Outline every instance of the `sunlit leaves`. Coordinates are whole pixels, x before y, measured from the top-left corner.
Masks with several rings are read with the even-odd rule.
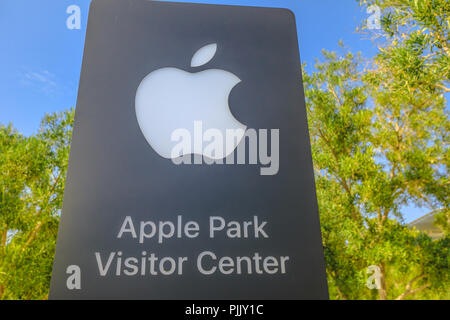
[[[442,245],[445,239],[433,243],[428,237],[412,231],[402,224],[402,207],[413,202],[431,207],[448,205],[447,153],[448,116],[445,110],[445,101],[439,92],[425,81],[417,89],[405,91],[404,83],[411,83],[412,75],[417,73],[416,82],[425,77],[420,58],[423,42],[420,35],[411,39],[409,50],[401,51],[383,51],[376,59],[371,69],[362,69],[363,59],[348,52],[339,54],[323,51],[323,60],[317,60],[313,74],[304,74],[305,89],[322,228],[330,289],[333,298],[346,299],[377,298],[364,285],[366,268],[371,265],[383,265],[386,273],[387,298],[410,297],[410,292],[405,289],[408,282],[424,272],[428,275],[418,278],[416,285],[424,284],[438,294],[448,285],[443,270],[449,270],[441,263],[447,254]],[[442,261],[435,268],[425,265],[425,257],[430,257],[430,251]],[[440,276],[443,282],[433,281]]]
[[[73,110],[45,116],[39,134],[25,138],[10,127],[0,126],[0,240],[0,299],[42,299],[47,298],[54,253],[55,244],[64,187],[73,121]]]

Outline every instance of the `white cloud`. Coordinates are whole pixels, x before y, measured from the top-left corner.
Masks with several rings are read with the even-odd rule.
[[[21,81],[22,85],[36,89],[42,92],[48,96],[51,96],[56,93],[57,87],[58,87],[56,79],[56,75],[52,73],[47,70],[40,71],[25,71],[21,73]]]

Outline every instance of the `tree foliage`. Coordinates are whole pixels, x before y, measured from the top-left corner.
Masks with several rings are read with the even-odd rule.
[[[376,70],[378,75],[383,79],[384,88],[394,92],[403,91],[413,92],[426,98],[430,91],[434,93],[445,93],[450,91],[449,85],[450,77],[450,2],[446,0],[359,0],[361,5],[370,6],[376,6],[381,9],[380,30],[374,30],[369,33],[378,41],[380,53],[375,60],[378,66]],[[361,30],[368,29],[364,25]],[[385,81],[396,79],[392,82]],[[386,77],[382,76],[386,72]]]
[[[449,183],[448,178],[449,153],[448,144],[449,121],[444,93],[448,91],[449,68],[448,35],[449,26],[448,21],[449,6],[447,1],[387,1],[361,1],[368,5],[378,5],[383,13],[381,21],[382,29],[375,34],[381,51],[374,59],[363,61],[360,56],[344,51],[340,54],[324,51],[322,61],[317,61],[313,74],[304,73],[304,78],[324,244],[331,297],[341,299],[369,299],[448,298],[449,280],[449,241],[448,234],[442,239],[433,242],[427,235],[408,229],[403,223],[402,207],[413,204],[441,210],[436,222],[445,226],[448,220]],[[372,265],[378,267],[380,274],[377,292],[366,288],[367,268]]]
[[[427,111],[408,119],[404,97],[389,96],[388,102],[378,99],[379,91],[373,90],[369,71],[361,70],[362,60],[349,52],[339,56],[335,53],[324,51],[324,61],[315,65],[316,71],[311,74],[304,74],[305,90],[308,109],[311,140],[327,268],[333,297],[343,299],[367,299],[376,297],[366,286],[366,269],[372,265],[378,266],[381,272],[379,297],[383,299],[404,299],[420,292],[426,297],[425,288],[435,293],[448,291],[448,236],[436,242],[425,235],[409,229],[402,224],[402,208],[411,202],[415,202],[432,207],[448,208],[448,187],[444,156],[447,151],[444,133],[449,121],[441,104],[432,104]],[[392,120],[389,116],[397,110]]]
[[[30,137],[24,137],[10,126],[0,126],[0,261],[0,299],[44,299],[48,294],[55,244],[64,187],[73,121],[73,109],[65,112],[48,115],[43,119],[39,133]]]

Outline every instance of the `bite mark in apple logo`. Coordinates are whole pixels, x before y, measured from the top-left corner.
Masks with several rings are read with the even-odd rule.
[[[224,151],[216,155],[215,159],[223,159],[232,153],[240,143],[245,134],[247,127],[234,118],[228,104],[229,96],[232,90],[241,80],[235,75],[227,71],[216,69],[211,69],[195,73],[191,73],[175,68],[168,67],[152,71],[142,80],[136,92],[135,109],[138,123],[143,134],[150,146],[161,156],[168,159],[173,159],[172,150],[176,143],[171,138],[173,131],[183,128],[187,130],[194,136],[194,123],[201,121],[204,130],[212,129],[220,131],[225,138],[227,130],[235,130],[240,133],[233,142],[223,141]],[[203,47],[194,54],[191,63],[191,67],[198,67],[206,64],[215,56],[217,49],[217,44],[210,44]],[[188,154],[195,154],[204,155],[202,148],[193,143]]]

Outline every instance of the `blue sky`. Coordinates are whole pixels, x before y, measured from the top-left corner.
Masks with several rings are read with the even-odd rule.
[[[0,53],[0,123],[7,124],[11,122],[18,130],[26,135],[34,134],[38,129],[41,118],[46,113],[63,110],[76,105],[76,101],[88,12],[90,0],[42,0],[38,1],[20,0],[0,0],[0,38],[2,42]],[[315,58],[320,57],[321,49],[338,50],[338,40],[342,40],[352,51],[361,51],[365,57],[372,57],[376,52],[376,48],[371,41],[365,39],[354,30],[368,15],[364,8],[359,7],[356,0],[234,0],[230,1],[220,0],[185,0],[184,2],[278,7],[290,8],[296,14],[299,36],[299,44],[302,61],[312,65]],[[69,15],[66,11],[67,7],[74,4],[81,8],[81,30],[69,30],[66,26],[66,21]],[[428,211],[412,207],[404,209],[406,221],[412,221]]]

